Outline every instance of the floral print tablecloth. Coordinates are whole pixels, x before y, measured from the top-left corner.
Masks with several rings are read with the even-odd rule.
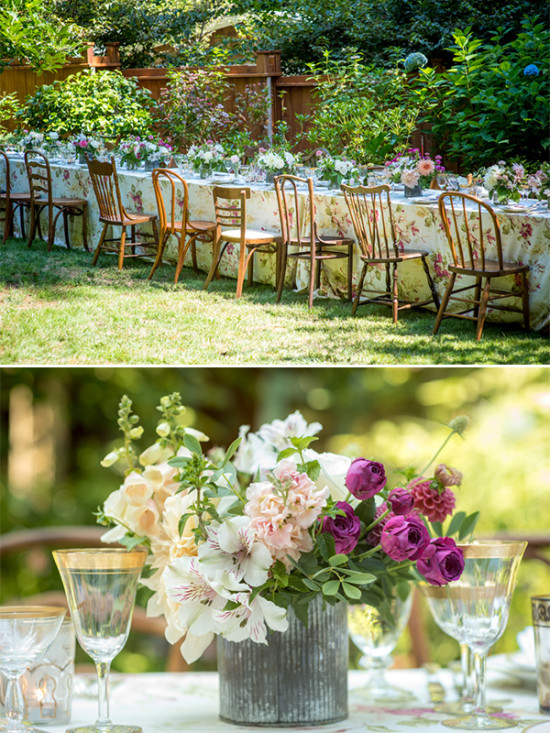
[[[529,278],[531,317],[531,326],[536,329],[544,328],[550,321],[550,212],[538,210],[528,214],[498,212],[502,235],[505,261],[527,263],[531,269]],[[451,256],[439,217],[436,202],[412,203],[399,194],[392,193],[392,204],[399,242],[403,247],[428,249],[431,269],[440,294],[444,293]],[[90,249],[94,249],[99,239],[101,229],[96,202],[86,168],[74,165],[52,165],[54,196],[85,197],[89,202],[89,235]],[[337,191],[320,190],[314,195],[319,233],[353,237],[353,228],[343,195]],[[123,200],[129,210],[149,213],[157,211],[150,172],[120,171],[119,178]],[[280,227],[276,196],[272,186],[253,186],[251,199],[248,203],[249,227],[279,233]],[[421,263],[415,261],[403,264],[399,270],[400,294],[415,301],[430,298]],[[189,180],[189,206],[191,218],[213,220],[212,184],[201,180]],[[344,296],[346,289],[345,259],[327,262],[327,276],[322,279],[319,296]],[[254,276],[258,282],[275,284],[275,256],[267,254],[256,254]],[[294,267],[287,274],[287,286],[307,291],[309,280],[307,262],[293,263]],[[229,244],[220,267],[220,274],[236,278],[238,263],[238,245]],[[12,185],[14,192],[28,189],[23,161],[11,159]],[[201,270],[208,272],[212,254],[211,244],[197,243],[198,263]],[[370,269],[364,286],[380,287],[386,277],[381,267]],[[71,224],[71,242],[75,247],[82,246],[80,221],[76,218]],[[520,320],[520,315],[490,310],[489,318],[493,320]],[[176,262],[176,247],[174,242],[169,242],[165,258],[167,262]],[[356,249],[354,264],[354,285],[358,279],[362,264]],[[515,289],[516,285],[510,277],[496,283],[503,289]],[[60,227],[55,237],[58,243],[63,244],[63,235]],[[298,215],[305,216],[305,205]]]

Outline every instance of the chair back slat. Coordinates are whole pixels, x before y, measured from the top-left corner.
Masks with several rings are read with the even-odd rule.
[[[493,237],[499,269],[503,268],[503,257],[499,222],[492,207],[479,198],[472,195],[459,192],[450,191],[442,193],[439,199],[439,212],[452,255],[454,266],[472,270],[486,268],[486,243]],[[484,214],[486,222],[488,216],[490,224],[487,235],[484,228]],[[467,203],[474,204],[474,209],[467,209]],[[476,267],[476,262],[480,262],[480,266]]]
[[[177,219],[176,216],[176,205],[181,211],[182,232],[185,234],[188,216],[188,204],[189,196],[187,183],[178,173],[171,169],[164,169],[158,168],[153,170],[152,175],[153,185],[157,204],[161,236],[161,242],[166,233],[174,232]],[[162,183],[168,181],[169,184],[170,200],[170,209],[168,214],[162,189]],[[183,199],[178,200],[177,186],[179,185],[183,191]]]
[[[303,242],[311,245],[315,235],[315,214],[313,192],[313,178],[307,179],[291,175],[281,175],[274,178],[281,228],[282,240],[284,244],[295,244],[300,248]],[[308,197],[303,217],[299,215],[301,208],[298,187],[299,183],[305,183],[308,188]]]
[[[239,228],[241,231],[241,239],[244,243],[246,229],[247,213],[247,201],[251,195],[250,188],[226,187],[214,186],[213,191],[214,206],[216,221],[219,227],[232,228]],[[223,228],[222,230],[222,239],[223,237]]]
[[[102,161],[91,159],[86,155],[86,159],[89,173],[100,213],[100,218],[109,221],[116,222],[128,218],[122,202],[114,157],[110,161]]]
[[[51,209],[52,203],[52,195],[51,172],[48,159],[41,153],[37,151],[31,150],[25,152],[24,156],[30,190],[31,206],[38,199],[47,199],[47,204]]]
[[[3,192],[5,195],[8,202],[10,198],[11,187],[10,172],[10,166],[9,159],[7,155],[4,151],[0,150],[0,192]]]
[[[398,254],[393,216],[390,204],[389,186],[385,185],[371,187],[363,186],[349,186],[342,184],[342,188],[359,246],[363,257],[371,259],[384,259]]]

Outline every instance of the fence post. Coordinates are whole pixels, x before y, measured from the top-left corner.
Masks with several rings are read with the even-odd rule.
[[[256,52],[256,63],[257,73],[265,75],[266,81],[266,86],[270,103],[268,112],[267,131],[268,138],[271,146],[273,139],[273,132],[274,124],[278,121],[276,118],[276,100],[273,91],[273,78],[277,78],[281,76],[281,50],[274,51],[260,51]]]

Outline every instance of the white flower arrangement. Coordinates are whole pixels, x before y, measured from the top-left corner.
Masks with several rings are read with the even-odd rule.
[[[359,181],[359,171],[354,160],[351,160],[344,157],[334,156],[318,150],[317,157],[317,169],[319,178],[326,181],[334,187],[338,187],[343,183],[348,183],[352,185]]]
[[[223,146],[219,143],[215,143],[212,141],[208,141],[201,145],[192,145],[187,152],[187,159],[192,166],[194,170],[209,174],[215,171],[220,171],[225,170],[225,160],[226,154]]]
[[[259,167],[271,173],[293,173],[298,163],[298,158],[287,150],[270,149],[270,150],[262,152],[257,156],[256,162]]]
[[[484,177],[484,186],[489,191],[489,195],[499,203],[503,203],[509,200],[519,201],[520,197],[520,188],[523,184],[525,179],[525,170],[522,164],[515,163],[510,166],[503,161],[499,161],[499,163],[488,168]]]

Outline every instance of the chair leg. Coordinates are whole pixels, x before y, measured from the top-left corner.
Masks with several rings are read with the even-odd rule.
[[[480,341],[482,336],[483,329],[486,316],[489,299],[491,282],[489,277],[487,278],[486,283],[481,296],[481,300],[477,324],[476,335],[476,341]]]
[[[277,290],[276,302],[279,303],[281,299],[286,273],[287,260],[288,250],[288,246],[286,242],[281,242],[280,246],[279,267],[278,277]]]
[[[317,263],[316,256],[316,248],[314,243],[312,243],[310,254],[310,275],[309,294],[309,298],[308,305],[310,310],[313,305],[313,297],[316,278],[316,267]]]
[[[192,261],[192,263],[193,269],[195,273],[199,273],[198,267],[196,247],[196,243],[197,235],[196,235],[192,237],[191,249]]]
[[[24,212],[24,208],[23,204],[20,204],[19,207],[20,222],[20,226],[21,234],[22,238],[25,238],[25,233]]]
[[[522,272],[522,304],[523,310],[524,328],[528,333],[530,329],[530,315],[529,292],[528,285],[527,272]]]
[[[482,278],[480,277],[476,277],[476,283],[474,293],[475,304],[473,314],[477,320],[479,316],[479,309],[481,300]]]
[[[36,211],[37,207],[31,203],[30,210],[29,236],[27,247],[31,248],[34,238],[36,230],[37,217],[37,213]]]
[[[433,331],[434,336],[438,332],[443,316],[445,312],[451,295],[453,290],[456,277],[456,273],[452,273],[444,295],[443,300],[440,305],[436,318]]]
[[[429,269],[429,266],[425,256],[422,256],[422,262],[423,266],[426,276],[436,310],[438,310],[440,303],[439,296]]]
[[[352,311],[352,316],[356,315],[357,307],[358,307],[368,267],[368,263],[364,263],[361,273],[359,281],[358,286],[356,297],[353,304]]]
[[[168,233],[164,233],[160,242],[157,250],[157,254],[153,265],[148,277],[149,281],[151,279],[154,273],[160,264],[161,264],[166,242],[168,238]],[[181,239],[179,243],[181,249]],[[178,262],[179,265],[179,259]]]
[[[121,270],[123,269],[123,264],[125,252],[126,240],[127,235],[126,231],[126,227],[122,227],[119,249],[119,258],[118,269]],[[135,247],[132,247],[132,251],[134,251]]]
[[[82,232],[83,244],[85,251],[89,252],[89,248],[87,238],[87,233],[88,223],[87,219],[88,215],[88,211],[87,202],[82,205]]]
[[[254,266],[254,258],[253,256],[249,256],[248,261],[248,286],[250,287],[253,283],[254,269],[253,264]],[[251,255],[253,255],[255,250],[251,250]]]
[[[5,211],[4,228],[3,233],[2,244],[5,244],[9,234],[10,228],[10,224],[12,220],[14,211],[13,213],[11,202],[9,198],[5,201]]]
[[[354,245],[350,244],[348,247],[348,301],[352,303],[353,297],[353,287],[352,283],[354,258],[353,257]]]
[[[388,295],[389,296],[390,296],[392,291],[391,286],[390,264],[386,263],[385,267],[386,273],[386,291]]]
[[[135,244],[134,245],[131,249],[132,254],[136,254],[136,245],[135,247],[136,237],[136,229],[134,224],[130,229],[130,241]],[[124,228],[125,238],[126,236],[126,231]],[[119,269],[122,269],[122,266],[120,264]]]
[[[240,242],[239,247],[239,260],[237,281],[236,298],[241,298],[246,272],[246,268],[248,261],[246,257],[246,245],[244,242]]]
[[[71,250],[69,234],[68,219],[68,212],[65,208],[63,211],[63,218],[64,232],[65,242],[67,249]]]
[[[104,223],[103,229],[101,233],[100,239],[96,248],[93,256],[92,265],[95,266],[99,257],[107,232],[108,228],[108,223]]]
[[[175,285],[177,283],[185,260],[185,258],[190,246],[193,247],[195,243],[196,235],[194,235],[188,240],[187,244],[184,244],[185,240],[184,236],[180,241],[180,247],[178,248],[179,252],[174,281]]]
[[[398,305],[399,307],[398,298],[398,272],[397,265],[395,262],[393,265],[392,280],[392,305],[393,323],[397,325],[398,319]]]

